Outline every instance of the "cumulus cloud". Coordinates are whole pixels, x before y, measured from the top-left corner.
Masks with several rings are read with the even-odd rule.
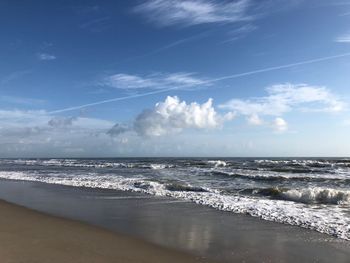
[[[158,73],[146,76],[142,76],[126,74],[122,73],[109,76],[104,79],[103,84],[109,86],[120,89],[128,89],[132,90],[149,88],[150,89],[160,89],[176,87],[181,88],[189,88],[200,85],[208,85],[205,80],[195,77],[193,73],[186,73],[180,72],[178,73],[167,74],[163,73]]]
[[[225,120],[231,120],[234,116],[231,114],[221,115],[216,112],[212,104],[212,99],[210,99],[206,102],[202,104],[195,102],[188,104],[184,101],[180,101],[179,97],[174,97],[168,96],[164,102],[158,102],[153,109],[144,110],[141,114],[138,115],[134,123],[134,128],[137,133],[142,136],[158,136],[180,132],[184,129],[192,128],[197,129],[212,129],[220,127]]]
[[[157,23],[157,25],[163,26],[180,25],[189,26],[212,23],[232,23],[251,20],[252,16],[248,14],[248,10],[251,5],[251,0],[221,1],[199,0],[149,0],[137,6],[134,10],[135,12],[143,14],[151,21]]]
[[[265,123],[259,116],[274,116],[279,117],[284,114],[293,110],[321,112],[338,112],[342,111],[346,108],[346,104],[334,95],[331,91],[324,87],[315,86],[311,86],[304,84],[299,84],[295,85],[289,83],[276,85],[266,88],[267,96],[253,98],[244,100],[240,99],[233,99],[219,106],[221,108],[230,110],[238,114],[247,116],[247,119],[250,124],[257,125],[261,125]],[[287,125],[279,119],[276,119],[274,123],[276,127],[280,127],[278,130],[282,131],[287,129]]]
[[[55,55],[44,53],[41,53],[37,54],[39,60],[47,61],[54,60],[57,58]]]
[[[114,126],[112,122],[100,119],[81,117],[76,118],[70,117],[53,116],[45,111],[5,110],[0,110],[0,157],[7,158],[22,158],[26,157],[37,158],[44,157],[48,158],[69,157],[99,157],[103,156],[108,157],[123,156],[127,157],[134,156],[168,156],[191,155],[195,156],[222,153],[222,147],[218,146],[217,137],[202,133],[195,136],[184,134],[178,134],[175,136],[153,136],[146,139],[140,136],[134,131],[125,132],[123,135],[115,136],[115,134],[123,131],[127,131],[128,128],[133,129],[132,124],[131,126],[120,124]],[[222,116],[217,114],[212,122],[208,119],[207,121],[192,120],[195,124],[191,125],[187,122],[186,127],[199,127],[203,128],[207,126],[214,127],[220,125],[219,120],[221,118],[228,119],[233,116]],[[193,103],[199,106],[196,110],[203,111],[203,104]],[[203,141],[209,142],[203,145]],[[190,104],[186,104],[188,109]],[[195,112],[197,107],[193,107]],[[177,124],[177,129],[181,129]],[[208,109],[208,113],[212,112]],[[171,115],[175,114],[171,111]]]

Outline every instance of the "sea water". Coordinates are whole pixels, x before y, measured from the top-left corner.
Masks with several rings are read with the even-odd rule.
[[[246,158],[191,158],[185,159],[169,158],[138,158],[124,159],[0,159],[0,178],[14,180],[36,181],[51,184],[65,185],[75,187],[84,187],[139,192],[156,196],[161,196],[190,201],[220,210],[250,215],[265,220],[298,226],[314,230],[340,238],[350,240],[350,159],[342,158],[296,159],[278,158],[268,159]]]

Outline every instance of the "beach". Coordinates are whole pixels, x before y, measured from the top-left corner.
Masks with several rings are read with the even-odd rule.
[[[175,263],[200,262],[235,263],[350,263],[350,90],[348,86],[350,79],[350,1],[221,0],[47,1],[0,1],[1,33],[0,56],[0,263],[137,263]]]
[[[4,201],[0,201],[0,209],[1,213],[0,222],[0,252],[1,262],[5,263],[24,262],[28,263],[33,262],[133,262],[209,262],[204,260],[169,249],[164,248],[135,238],[105,230],[101,228],[76,221],[52,216],[38,212],[16,205]]]
[[[29,208],[18,207],[1,201],[1,256],[4,262],[206,262],[210,260],[217,262],[346,262],[350,257],[350,242],[298,227],[270,222],[244,215],[239,215],[169,198],[151,196],[139,193],[71,187],[33,182],[6,180],[0,180],[0,198]]]

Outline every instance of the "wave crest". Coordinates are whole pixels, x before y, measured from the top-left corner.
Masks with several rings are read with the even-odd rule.
[[[298,202],[307,203],[333,204],[350,204],[350,191],[341,190],[335,189],[313,188],[309,188],[305,189],[294,189],[283,191],[279,194],[287,200]]]

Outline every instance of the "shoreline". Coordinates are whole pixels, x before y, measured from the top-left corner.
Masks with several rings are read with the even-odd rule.
[[[347,263],[350,256],[350,242],[313,231],[295,226],[280,224],[263,220],[246,215],[216,210],[212,208],[170,198],[153,196],[137,193],[89,188],[83,188],[24,181],[0,180],[0,199],[41,212],[52,217],[67,218],[103,229],[111,234],[115,233],[140,240],[158,248],[191,255],[195,260],[204,259],[213,260],[217,262],[340,262]],[[173,262],[182,262],[177,259]]]
[[[101,262],[168,262],[183,262],[187,263],[198,262],[209,262],[209,261],[178,251],[161,247],[139,239],[110,231],[102,228],[77,221],[53,216],[1,200],[0,201],[0,209],[1,213],[0,222],[0,250],[1,262]]]

